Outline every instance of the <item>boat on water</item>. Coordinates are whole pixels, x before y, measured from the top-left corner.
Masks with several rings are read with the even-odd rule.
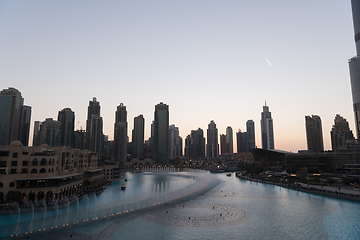
[[[121,190],[125,190],[126,189],[126,185],[125,184],[121,184]]]
[[[230,177],[231,175],[231,173],[227,173],[226,176]]]

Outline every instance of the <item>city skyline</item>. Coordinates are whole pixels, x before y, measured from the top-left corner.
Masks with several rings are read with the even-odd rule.
[[[351,130],[355,133],[355,128],[348,63],[348,59],[355,55],[354,34],[350,1],[328,1],[326,5],[316,1],[303,1],[299,3],[284,1],[245,3],[230,1],[220,4],[214,1],[193,3],[187,2],[170,3],[156,2],[124,3],[120,2],[94,3],[33,2],[20,4],[15,1],[2,1],[1,6],[0,29],[4,38],[0,39],[2,89],[13,87],[20,91],[27,105],[32,106],[30,136],[33,136],[33,122],[51,118],[56,119],[58,111],[70,107],[75,113],[75,129],[86,128],[86,111],[88,100],[95,97],[101,102],[104,134],[113,140],[114,108],[123,101],[127,107],[129,119],[142,114],[146,120],[145,139],[150,138],[150,124],[153,120],[153,106],[162,101],[169,106],[169,123],[179,127],[180,136],[184,139],[195,128],[207,129],[208,121],[215,120],[220,135],[225,133],[226,126],[231,126],[234,131],[246,129],[246,121],[252,119],[255,124],[255,145],[261,148],[260,113],[265,99],[271,107],[275,136],[275,148],[295,152],[306,149],[306,139],[304,115],[319,115],[322,121],[325,150],[331,150],[330,132],[334,117],[339,114],[348,120]],[[131,138],[132,121],[129,122],[127,135]]]

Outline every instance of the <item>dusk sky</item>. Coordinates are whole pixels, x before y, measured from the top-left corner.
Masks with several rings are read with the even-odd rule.
[[[224,134],[227,126],[232,126],[234,133],[234,151],[236,151],[236,133],[239,129],[246,131],[246,121],[251,118],[255,123],[256,145],[261,148],[260,115],[265,102],[269,106],[274,122],[275,149],[295,152],[306,148],[305,115],[320,115],[322,122],[325,149],[331,150],[330,131],[337,113],[349,121],[351,130],[355,133],[348,59],[356,55],[350,0],[265,0],[243,1],[237,0],[125,1],[33,1],[2,0],[0,4],[0,69],[1,89],[15,86],[22,94],[26,105],[32,106],[30,140],[31,144],[34,121],[43,121],[47,118],[57,119],[58,111],[69,106],[76,114],[76,129],[85,128],[88,102],[95,96],[100,103],[104,126],[104,134],[113,139],[116,107],[122,102],[127,107],[128,119],[128,133],[130,140],[134,117],[143,114],[145,121],[145,140],[150,136],[150,125],[153,120],[155,105],[161,102],[168,104],[170,112],[170,123],[178,126],[183,140],[193,129],[202,128],[206,136],[207,126],[211,120],[215,121],[220,134]]]

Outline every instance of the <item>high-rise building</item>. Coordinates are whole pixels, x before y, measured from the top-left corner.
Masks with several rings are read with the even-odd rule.
[[[249,152],[247,150],[248,147],[247,146],[247,132],[241,132],[240,128],[239,130],[236,134],[237,138],[237,153],[245,152]]]
[[[263,149],[274,149],[274,137],[273,124],[273,120],[271,117],[271,112],[269,112],[269,107],[267,106],[265,101],[265,106],[263,106],[263,111],[261,114],[261,118],[262,146]]]
[[[229,125],[226,129],[226,138],[227,150],[227,154],[232,155],[234,153],[233,150],[233,131],[231,127]]]
[[[322,152],[324,151],[323,140],[322,128],[321,119],[320,117],[316,115],[311,115],[313,116],[305,116],[306,128],[306,132],[308,151],[311,153],[315,153]]]
[[[85,149],[86,134],[85,130],[79,129],[81,130],[78,130],[74,131],[74,148],[83,150],[84,149]]]
[[[23,105],[22,108],[21,118],[20,125],[21,123],[20,130],[20,137],[19,139],[21,143],[25,146],[28,146],[29,139],[29,135],[31,120],[31,108],[32,107]]]
[[[251,149],[255,148],[255,130],[254,121],[252,120],[248,120],[246,123],[247,132],[246,133],[246,137],[247,147],[246,152],[250,152]]]
[[[39,146],[40,144],[40,126],[41,122],[39,121],[35,121],[34,124],[33,139],[32,147],[33,146]]]
[[[208,125],[207,134],[207,146],[206,144],[207,152],[207,158],[214,159],[212,158],[217,158],[219,157],[219,153],[218,134],[218,130],[214,121],[212,119],[211,121]]]
[[[161,102],[155,106],[154,119],[154,154],[153,152],[154,158],[155,163],[168,164],[169,148],[169,106]]]
[[[140,159],[144,157],[144,139],[145,121],[143,115],[140,115],[134,118],[134,128],[132,131],[132,157]]]
[[[24,100],[21,95],[21,92],[14,88],[10,88],[6,89],[3,89],[0,93],[0,145],[9,145],[13,141],[17,140],[21,141],[23,145],[28,145],[29,132],[29,128],[31,113],[31,107],[23,105]]]
[[[187,136],[185,139],[185,145],[184,152],[185,152],[184,154],[186,158],[190,158],[191,156],[191,137],[192,136],[188,135]]]
[[[126,106],[124,106],[122,102],[117,108],[117,110],[115,113],[114,135],[114,160],[119,163],[119,167],[124,167],[127,159],[128,136],[127,133],[127,115]]]
[[[178,157],[182,156],[182,139],[179,135],[179,128],[174,125],[170,125],[169,128],[169,159],[174,159]]]
[[[103,138],[104,140],[103,131],[103,120],[101,116],[100,118],[100,101],[99,103],[95,97],[94,96],[93,101],[89,101],[88,112],[88,118],[86,122],[86,135],[85,148],[94,152],[100,153],[99,154],[99,158],[101,154],[103,147]]]
[[[74,146],[74,138],[75,114],[70,108],[64,108],[64,109],[58,112],[58,120],[61,124],[61,136],[60,145],[65,146],[70,146],[72,149]]]
[[[352,132],[349,127],[349,123],[346,120],[346,119],[337,114],[334,120],[334,124],[330,133],[331,135],[332,150],[335,152],[339,148],[348,146],[347,145],[348,141],[354,141],[354,137]]]
[[[39,137],[40,145],[45,144],[46,144],[51,147],[59,146],[60,145],[61,135],[61,123],[58,121],[54,120],[51,118],[47,118],[46,120],[42,122],[40,126]]]
[[[355,118],[355,124],[356,128],[357,138],[360,138],[360,1],[356,0],[351,1],[352,6],[353,24],[354,26],[356,49],[357,52],[355,57],[349,59],[349,66],[351,83],[353,103],[353,107]]]
[[[226,135],[222,134],[220,136],[220,141],[221,155],[225,155],[228,154],[227,146]]]
[[[196,129],[198,130],[192,130],[190,135],[186,138],[186,156],[190,158],[190,159],[194,159],[205,158],[205,139],[203,135],[203,130],[200,128]]]

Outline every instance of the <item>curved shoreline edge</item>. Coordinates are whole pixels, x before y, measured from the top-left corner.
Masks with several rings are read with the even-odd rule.
[[[305,187],[299,184],[292,184],[286,183],[288,184],[275,182],[261,180],[243,176],[236,174],[237,178],[254,182],[258,182],[261,183],[274,185],[290,189],[307,193],[324,196],[329,197],[346,200],[360,202],[360,195],[350,195],[346,193],[335,191],[330,191],[319,189],[312,187]]]

